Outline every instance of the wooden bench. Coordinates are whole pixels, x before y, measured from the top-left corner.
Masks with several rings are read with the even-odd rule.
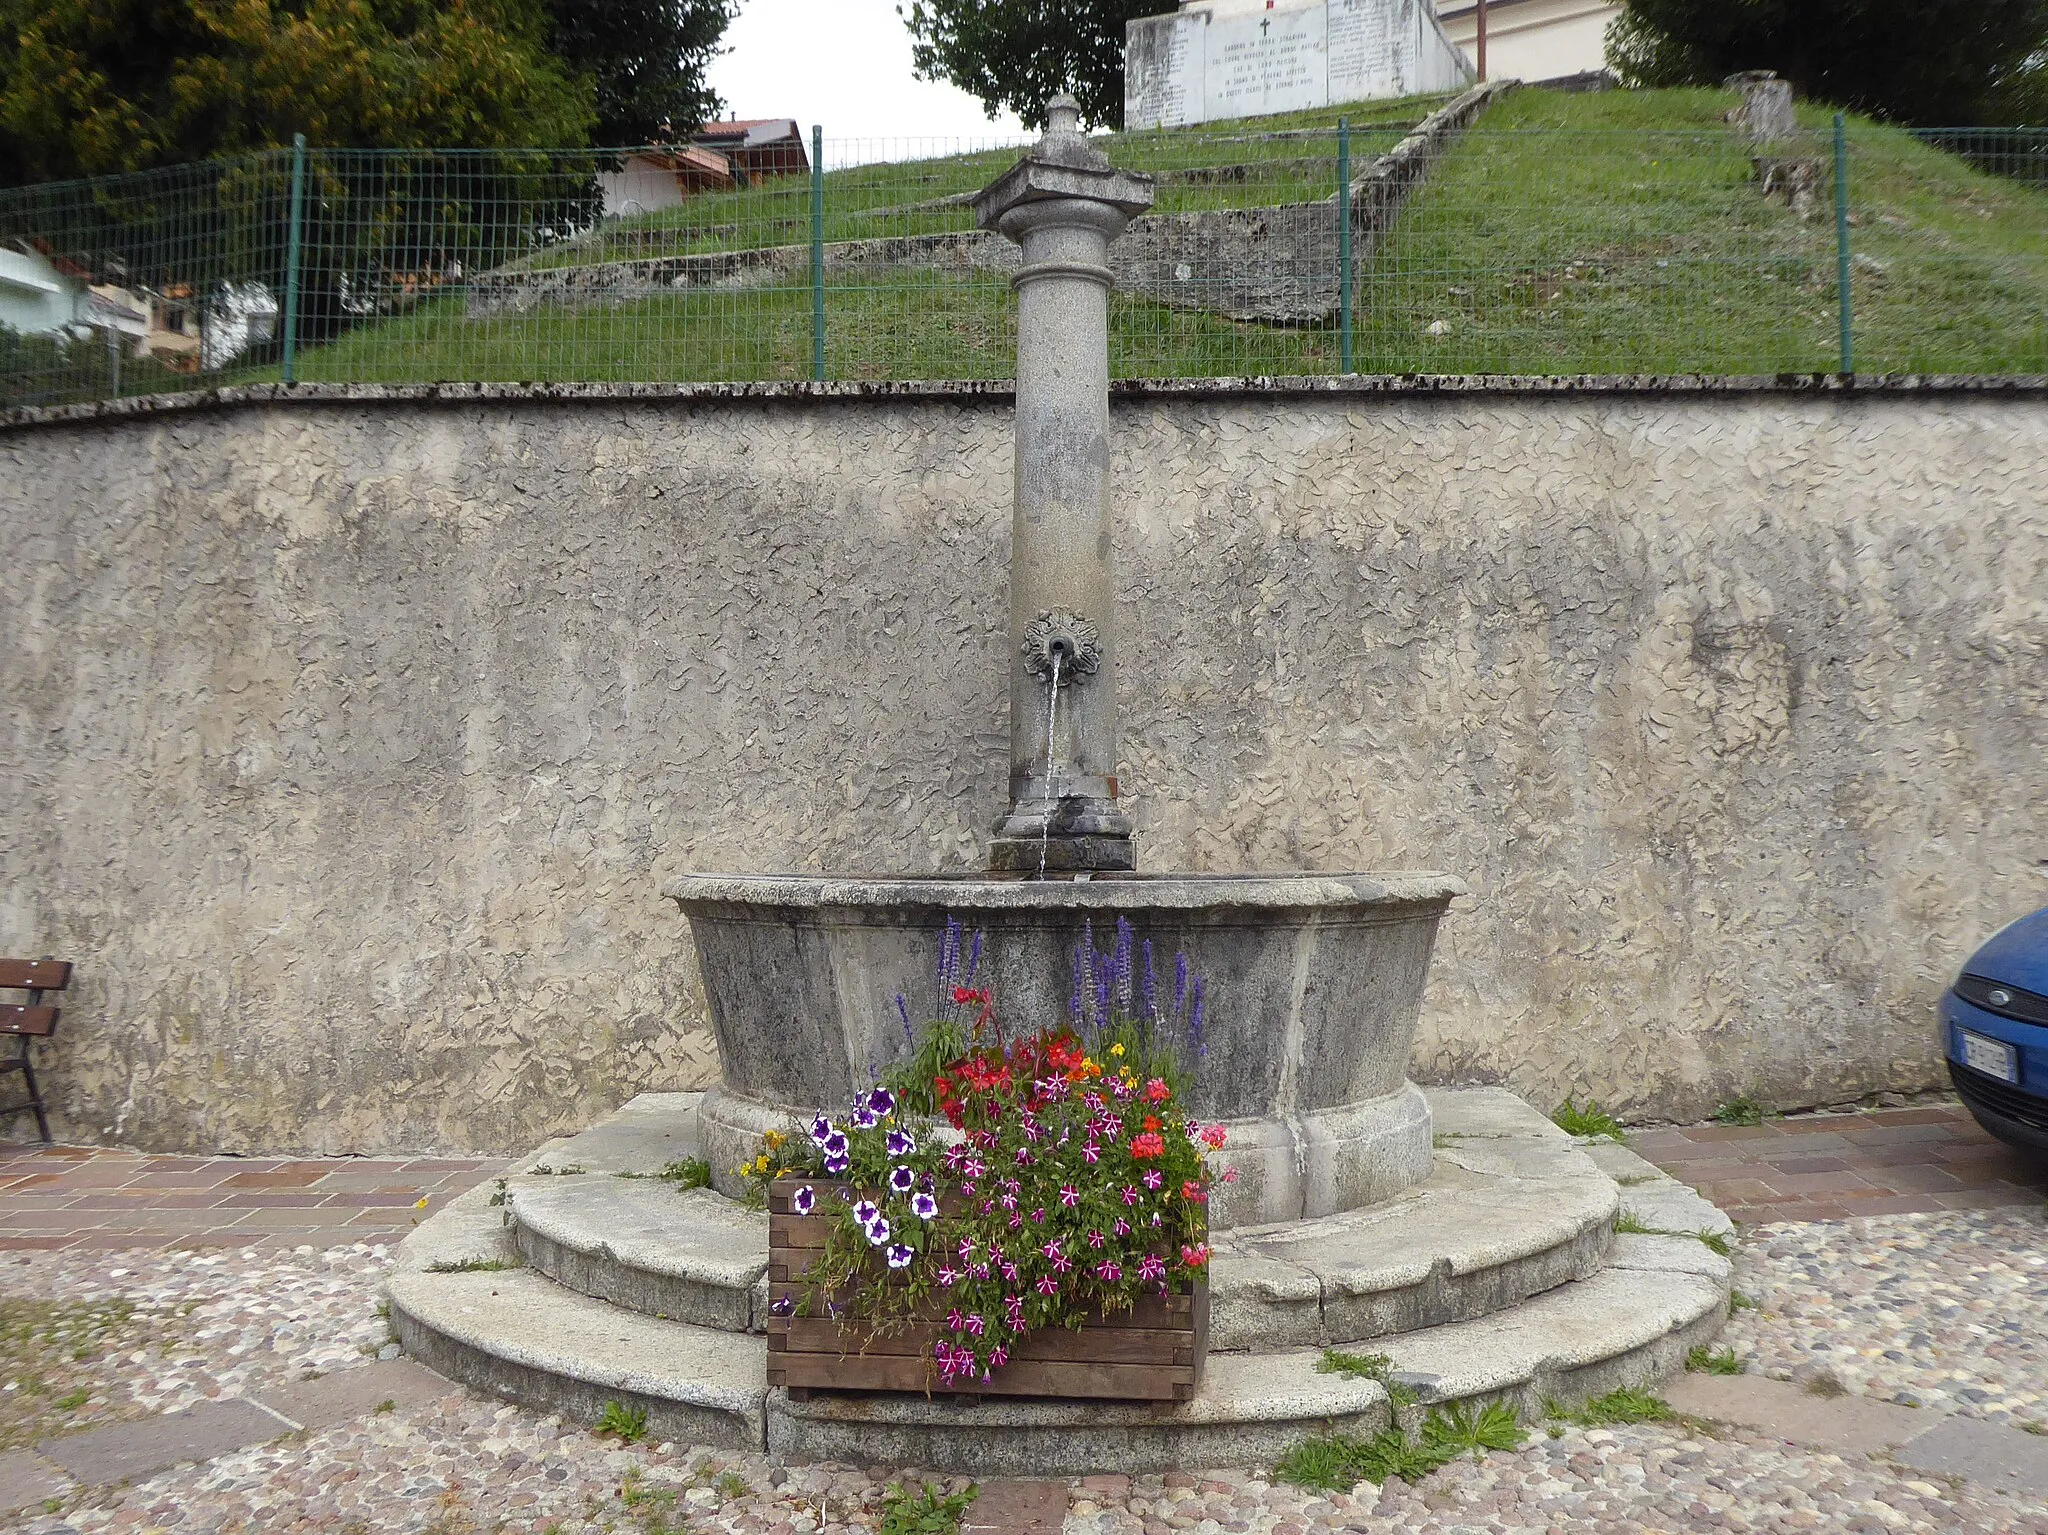
[[[59,1007],[44,1002],[45,994],[64,990],[70,982],[72,965],[62,961],[0,959],[0,989],[26,992],[26,1004],[0,1004],[0,1035],[13,1035],[19,1043],[14,1057],[0,1057],[0,1073],[20,1071],[29,1097],[22,1103],[0,1107],[0,1118],[32,1110],[44,1144],[52,1142],[45,1107],[30,1061],[31,1040],[53,1036],[60,1013]]]

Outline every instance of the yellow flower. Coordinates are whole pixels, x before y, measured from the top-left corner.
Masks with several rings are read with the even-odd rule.
[[[1125,1047],[1120,1043],[1116,1043],[1110,1049],[1109,1054],[1116,1057],[1122,1057],[1125,1053]]]
[[[763,1139],[766,1146],[772,1150],[780,1147],[788,1137],[781,1132],[771,1129],[764,1133]]]

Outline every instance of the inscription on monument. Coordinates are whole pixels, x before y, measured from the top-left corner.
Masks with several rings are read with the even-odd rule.
[[[1126,127],[1140,129],[1301,110],[1330,104],[1459,89],[1472,80],[1472,67],[1443,31],[1429,0],[1294,0],[1263,11],[1228,11],[1202,3],[1172,14],[1139,19],[1127,24]]]

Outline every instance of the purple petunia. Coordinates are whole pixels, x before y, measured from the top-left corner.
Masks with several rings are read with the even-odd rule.
[[[827,1156],[824,1166],[827,1173],[835,1176],[843,1174],[847,1171],[850,1165],[849,1159],[843,1155]]]
[[[827,1116],[820,1114],[814,1118],[809,1127],[809,1135],[814,1142],[822,1147],[828,1138],[836,1132],[832,1122]]]
[[[863,1227],[870,1227],[881,1218],[880,1208],[871,1201],[863,1200],[854,1206],[852,1213],[856,1221]]]
[[[899,1165],[891,1170],[888,1181],[892,1191],[898,1194],[908,1194],[915,1187],[916,1179],[914,1171],[909,1166]]]
[[[834,1128],[818,1143],[822,1151],[828,1156],[845,1156],[849,1149],[849,1143],[845,1133]]]
[[[885,1256],[889,1267],[893,1269],[902,1269],[910,1265],[915,1256],[915,1250],[908,1245],[897,1243],[888,1247]]]
[[[907,1157],[917,1150],[915,1138],[903,1129],[892,1129],[885,1139],[885,1146],[888,1154],[894,1157]]]
[[[794,1192],[791,1198],[792,1209],[798,1216],[806,1216],[812,1213],[815,1206],[816,1195],[813,1186],[805,1185]]]
[[[879,1122],[879,1117],[863,1103],[854,1108],[850,1115],[850,1122],[856,1130],[866,1130],[874,1128]]]
[[[892,1094],[887,1088],[878,1086],[869,1094],[865,1104],[869,1111],[878,1117],[893,1113],[897,1103]]]
[[[866,1235],[872,1246],[881,1247],[890,1241],[892,1234],[892,1229],[886,1218],[878,1216],[874,1222],[866,1228]]]
[[[773,1301],[770,1308],[773,1315],[780,1317],[786,1317],[792,1314],[794,1307],[793,1299],[788,1296],[782,1296]]]
[[[928,1193],[920,1192],[913,1197],[911,1204],[913,1212],[919,1219],[928,1221],[936,1218],[939,1212],[938,1202]]]

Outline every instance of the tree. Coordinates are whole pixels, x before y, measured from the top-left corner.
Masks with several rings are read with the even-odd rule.
[[[287,144],[300,131],[314,144],[359,147],[585,144],[594,118],[594,86],[549,51],[550,18],[541,0],[0,0],[0,185],[113,173]]]
[[[1168,0],[911,0],[907,9],[897,6],[913,37],[913,60],[919,78],[949,81],[976,96],[992,115],[1008,109],[1034,129],[1043,127],[1045,101],[1064,91],[1079,100],[1084,120],[1091,125],[1122,127],[1125,23],[1173,9]]]
[[[606,145],[639,145],[686,134],[717,114],[721,105],[704,76],[740,0],[549,0],[552,17],[552,49],[568,66],[586,76],[594,85],[596,118],[591,142]]]
[[[1776,71],[1805,96],[1902,122],[1927,125],[2020,120],[2040,107],[2043,54],[2048,52],[2048,0],[1631,0],[1607,32],[1608,60],[1626,84],[1652,86],[1717,83],[1733,72],[1760,69]]]

